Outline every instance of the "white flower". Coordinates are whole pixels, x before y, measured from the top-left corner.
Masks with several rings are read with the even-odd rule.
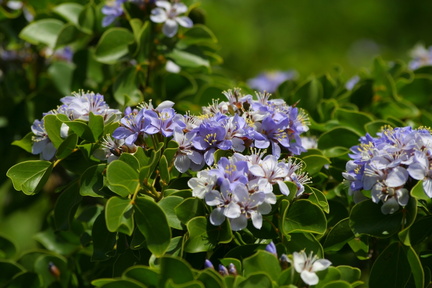
[[[178,15],[187,12],[187,6],[182,3],[176,3],[172,4],[169,2],[164,0],[160,0],[155,3],[157,7],[152,10],[150,18],[152,22],[159,23],[164,23],[162,31],[165,35],[169,37],[173,37],[177,33],[178,29],[178,25],[188,28],[192,28],[193,24],[192,20],[186,16],[178,17]]]
[[[192,178],[188,181],[188,185],[192,190],[192,195],[199,198],[204,199],[205,195],[212,191],[214,187],[216,184],[217,176],[215,175],[210,174],[207,170],[204,170],[197,173],[197,177]]]
[[[324,259],[318,259],[316,255],[313,255],[312,251],[308,257],[303,249],[302,251],[293,253],[292,265],[293,265],[295,270],[299,273],[302,280],[308,285],[315,285],[319,283],[319,279],[315,272],[321,271],[327,269],[331,264],[330,260]]]

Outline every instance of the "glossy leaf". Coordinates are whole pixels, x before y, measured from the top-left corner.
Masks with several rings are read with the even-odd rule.
[[[79,15],[83,9],[83,6],[77,3],[63,3],[54,7],[53,11],[61,16],[66,20],[76,25],[78,24],[79,16]]]
[[[23,271],[23,268],[11,262],[1,260],[0,263],[0,285],[3,286],[9,282],[14,276]]]
[[[401,211],[397,211],[396,213],[387,215],[382,214],[381,209],[381,204],[374,204],[371,200],[367,200],[359,203],[354,206],[351,212],[350,219],[350,226],[353,231],[355,235],[368,235],[380,238],[386,238],[396,233],[400,230],[402,223],[402,218],[403,216]]]
[[[8,170],[6,174],[12,181],[15,190],[20,191],[28,195],[32,195],[35,194],[41,190],[49,177],[53,167],[53,163],[48,161],[36,160],[30,160],[21,162],[13,166]]]
[[[188,221],[197,216],[205,216],[206,214],[206,209],[202,200],[199,199],[194,197],[193,197],[185,199],[182,203],[175,207],[175,214],[176,212],[178,218],[183,224],[187,224]]]
[[[190,265],[184,260],[179,258],[169,257],[166,256],[160,259],[160,271],[161,279],[158,287],[164,287],[164,285],[170,278],[174,284],[181,284],[189,282],[194,280],[194,276],[191,269]]]
[[[96,48],[95,55],[96,59],[100,62],[108,64],[112,64],[116,61],[127,55],[129,51],[128,49],[128,45],[134,43],[134,37],[132,33],[128,30],[124,28],[110,28],[104,32],[100,39]]]
[[[279,260],[273,254],[263,250],[259,250],[256,254],[243,260],[243,266],[244,276],[248,276],[255,273],[259,272],[263,272],[268,274],[272,280],[276,281],[281,271]]]
[[[93,225],[92,230],[93,249],[92,260],[95,261],[103,261],[108,259],[114,256],[116,252],[115,250],[116,240],[116,233],[108,231],[104,213],[101,213],[96,219]]]
[[[213,247],[219,243],[228,243],[232,239],[232,235],[231,231],[227,225],[222,225],[219,227],[211,225],[209,221],[205,217],[199,216],[201,217],[196,217],[187,222],[187,229],[189,233],[189,237],[185,244],[185,251],[191,253],[210,251],[212,247]]]
[[[95,165],[90,167],[84,171],[80,178],[80,188],[79,192],[82,196],[99,197],[103,197],[101,190],[104,186],[103,179],[103,173],[107,167],[106,164]]]
[[[385,250],[380,253],[372,268],[369,280],[369,287],[373,288],[376,287],[406,287],[407,284],[413,272],[415,273],[415,287],[423,287],[423,285],[419,286],[423,281],[421,265],[411,248],[402,245],[396,242],[394,242],[388,246]],[[383,277],[383,275],[392,275],[392,277]]]
[[[64,140],[60,135],[60,131],[62,126],[62,121],[55,115],[47,115],[43,117],[44,122],[44,126],[50,140],[57,149]]]
[[[178,196],[172,195],[174,196],[164,197],[160,202],[159,200],[158,204],[162,209],[167,217],[168,222],[169,226],[176,229],[180,230],[184,229],[174,210],[176,206],[180,204],[183,200],[183,198]]]
[[[131,236],[134,229],[133,206],[130,199],[121,198],[117,197],[112,197],[106,202],[105,213],[105,217],[108,231],[113,232],[120,232],[125,234]]]
[[[135,201],[134,205],[136,225],[145,238],[147,247],[150,251],[158,257],[164,255],[170,243],[171,235],[171,231],[165,214],[161,208],[153,201],[145,198],[138,197]]]
[[[108,186],[112,191],[120,196],[125,197],[136,192],[139,187],[139,179],[138,172],[126,163],[120,160],[114,160],[108,165],[106,173],[106,178],[108,182]]]
[[[317,205],[307,200],[299,200],[292,203],[287,212],[284,216],[283,232],[287,234],[294,233],[312,233],[323,234],[326,229],[326,219],[324,214],[321,208]]]
[[[155,287],[158,285],[159,277],[159,272],[155,269],[145,266],[140,266],[136,265],[128,269],[123,273],[123,277],[130,279],[136,280],[137,281],[148,286],[152,286]]]
[[[350,219],[346,218],[339,222],[333,227],[332,227],[327,236],[323,245],[326,251],[338,251],[349,241],[354,238],[354,235],[349,225],[349,220]]]
[[[79,189],[78,183],[75,182],[64,190],[57,199],[56,204],[54,208],[54,218],[55,226],[57,230],[68,230],[70,227],[76,211],[83,197],[78,193]]]
[[[193,68],[202,67],[210,67],[210,65],[209,61],[205,59],[191,53],[184,51],[176,49],[175,48],[172,52],[167,55],[168,58],[172,60],[178,65],[182,67],[189,67]]]
[[[134,67],[130,67],[123,70],[118,76],[113,86],[114,93],[114,97],[119,104],[127,106],[128,105],[135,105],[142,101],[143,97],[142,93],[139,88],[140,74],[141,72]]]
[[[50,18],[52,19],[44,19],[38,20],[33,22],[27,26],[20,32],[19,37],[24,40],[30,43],[35,45],[44,44],[52,48],[54,48],[59,34],[63,26],[63,22],[59,20]]]

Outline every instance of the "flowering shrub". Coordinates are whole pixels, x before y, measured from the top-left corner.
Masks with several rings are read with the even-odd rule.
[[[2,150],[4,175],[2,191],[11,210],[23,211],[27,207],[34,207],[15,228],[34,220],[23,238],[12,233],[0,233],[0,287],[310,287],[427,287],[430,283],[431,259],[429,250],[431,231],[431,133],[432,119],[428,94],[432,86],[427,49],[417,49],[412,63],[389,62],[376,58],[371,68],[350,79],[342,74],[303,78],[290,72],[275,73],[246,83],[234,81],[217,68],[221,62],[215,35],[204,23],[204,12],[191,1],[121,1],[20,2],[0,1],[1,28],[8,27],[0,47],[0,91],[12,108],[5,114],[13,125],[8,125],[3,142],[14,144]],[[19,242],[31,237],[35,240],[22,250]],[[14,121],[24,106],[29,114]]]

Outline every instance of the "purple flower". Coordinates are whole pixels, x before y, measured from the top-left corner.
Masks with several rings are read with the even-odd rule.
[[[216,175],[218,180],[218,184],[225,180],[225,179],[229,181],[230,185],[234,187],[236,185],[240,183],[247,184],[248,180],[247,175],[248,170],[248,166],[247,162],[243,161],[238,161],[234,158],[230,158],[222,157],[218,162],[216,168],[209,171],[210,174]]]
[[[272,116],[267,116],[262,122],[262,124],[258,132],[265,137],[265,140],[255,140],[255,146],[258,148],[267,148],[271,143],[272,150],[272,154],[279,158],[281,153],[281,149],[279,144],[287,148],[290,146],[290,143],[287,130],[289,127],[289,120],[287,115],[281,113],[277,113]]]
[[[64,104],[57,109],[57,113],[64,114],[68,116],[70,120],[74,120],[78,119],[88,121],[90,113],[92,113],[95,115],[99,115],[103,117],[105,123],[113,122],[119,120],[121,116],[121,112],[116,109],[110,109],[110,108],[105,101],[103,95],[98,93],[88,92],[80,91],[80,93],[73,93],[72,96],[66,96],[59,100]]]
[[[349,185],[349,190],[355,197],[360,194],[361,190],[371,190],[372,201],[376,203],[382,202],[381,210],[383,214],[391,214],[397,211],[401,205],[403,207],[408,204],[409,198],[409,190],[412,186],[414,180],[423,180],[423,187],[426,194],[430,197],[432,193],[430,178],[432,175],[430,171],[430,159],[432,144],[432,137],[429,130],[423,129],[413,129],[409,127],[393,128],[385,127],[375,138],[368,135],[360,138],[360,144],[351,148],[352,154],[348,155],[352,158],[346,165],[346,171],[343,175]]]
[[[138,146],[143,143],[143,139],[139,139],[139,136],[144,135],[144,130],[148,124],[148,121],[146,120],[144,115],[145,109],[141,109],[136,113],[131,113],[122,118],[120,121],[121,126],[118,127],[112,134],[114,138],[119,139],[124,139],[126,145],[132,145],[138,140]]]
[[[145,113],[150,121],[149,125],[146,128],[145,132],[149,134],[161,133],[165,137],[172,137],[173,133],[176,128],[180,128],[182,129],[186,127],[182,115],[175,113],[174,108],[164,108],[157,112],[151,110],[147,110]]]
[[[175,157],[174,165],[179,172],[183,173],[190,169],[194,171],[200,170],[205,164],[203,156],[200,152],[194,149],[192,145],[192,142],[197,133],[191,132],[184,133],[183,130],[178,127],[176,127],[173,134],[173,139],[178,143],[179,147],[178,151]]]
[[[105,27],[109,25],[115,21],[115,19],[122,15],[124,11],[123,12],[123,8],[122,4],[127,1],[125,0],[110,0],[106,5],[102,7],[102,14],[104,14],[105,15],[102,21],[102,27]]]
[[[162,31],[167,37],[173,37],[177,33],[178,29],[178,25],[188,28],[192,28],[193,24],[192,20],[188,17],[184,16],[179,17],[180,14],[187,12],[187,7],[185,4],[177,2],[172,4],[168,1],[163,0],[159,0],[155,3],[157,7],[152,10],[150,18],[152,22],[159,23],[164,23]]]
[[[33,143],[32,148],[32,153],[36,155],[36,154],[40,154],[41,159],[46,160],[51,160],[54,156],[57,151],[53,144],[49,138],[44,126],[44,122],[42,118],[42,120],[35,120],[32,124],[31,129],[34,135],[32,138]]]
[[[204,152],[204,158],[207,165],[212,165],[214,162],[214,158],[213,156],[216,149],[227,150],[231,149],[232,145],[232,141],[225,139],[226,133],[225,128],[215,121],[210,121],[202,123],[196,130],[197,134],[192,141],[193,146],[197,149]]]
[[[276,247],[273,241],[271,241],[265,248],[265,250],[271,253],[277,257],[277,252]]]
[[[265,72],[260,74],[254,78],[248,80],[247,82],[250,87],[257,90],[261,91],[265,91],[270,93],[274,93],[277,89],[279,85],[288,80],[294,79],[298,74],[293,70],[288,71],[281,71]]]

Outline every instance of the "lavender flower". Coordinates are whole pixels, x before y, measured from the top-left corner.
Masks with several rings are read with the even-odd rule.
[[[152,10],[150,18],[152,22],[159,23],[164,23],[162,31],[166,36],[171,38],[177,33],[178,29],[178,25],[188,28],[192,28],[193,24],[192,20],[186,16],[178,16],[186,12],[187,12],[187,7],[185,4],[177,2],[172,4],[168,1],[163,0],[159,0],[155,3],[157,7]]]
[[[289,71],[278,71],[264,72],[260,74],[254,78],[248,80],[247,82],[250,87],[257,90],[264,91],[271,93],[275,93],[279,85],[288,80],[294,79],[297,75],[296,71],[291,70]]]
[[[246,156],[236,152],[231,158],[222,157],[215,166],[214,168],[198,172],[197,177],[190,178],[188,185],[192,190],[192,195],[199,198],[204,198],[207,205],[214,207],[210,215],[210,222],[216,226],[221,225],[226,219],[230,222],[232,230],[237,231],[245,229],[250,219],[254,228],[261,229],[263,220],[262,216],[271,212],[271,205],[276,204],[276,197],[273,191],[273,184],[279,184],[286,195],[290,192],[283,181],[293,181],[299,188],[297,196],[301,194],[304,189],[303,185],[309,178],[304,174],[298,171],[302,166],[291,160],[287,162],[281,161],[278,162],[276,156],[270,155],[261,160],[262,154],[254,154]],[[280,174],[277,169],[282,171]]]
[[[293,259],[290,261],[294,268],[297,273],[300,273],[300,276],[304,283],[308,285],[314,285],[318,284],[319,280],[318,275],[317,277],[316,272],[324,270],[328,268],[331,264],[330,260],[324,259],[318,259],[316,255],[313,255],[312,250],[308,257],[303,249],[302,251],[293,253]]]
[[[121,116],[121,112],[117,109],[110,109],[110,108],[105,101],[103,95],[98,93],[88,92],[81,91],[78,93],[72,93],[72,96],[66,96],[59,100],[64,104],[58,108],[57,112],[68,116],[70,120],[75,120],[80,119],[88,122],[90,113],[92,113],[95,115],[99,115],[103,117],[105,123],[115,122],[119,120]]]
[[[54,156],[57,151],[53,144],[49,138],[44,126],[44,122],[42,118],[42,120],[35,120],[32,124],[31,129],[34,135],[32,138],[33,143],[32,148],[32,153],[36,155],[36,154],[40,154],[41,159],[46,160],[51,160]]]
[[[269,252],[270,253],[271,253],[277,257],[277,250],[275,245],[273,241],[271,241],[265,248],[265,250]]]
[[[356,199],[361,190],[370,190],[373,202],[377,203],[382,202],[381,210],[383,214],[391,214],[397,211],[401,207],[406,206],[409,200],[409,191],[416,180],[424,180],[423,187],[426,194],[431,198],[432,192],[430,179],[431,173],[429,164],[431,159],[432,137],[430,131],[426,129],[413,129],[410,127],[394,128],[385,127],[375,138],[368,134],[360,139],[360,144],[351,148],[352,154],[350,154],[351,159],[346,166],[347,171],[342,174],[349,185],[349,191]]]
[[[123,3],[127,1],[125,0],[109,0],[111,1],[107,1],[107,3],[102,9],[102,14],[104,14],[105,15],[102,21],[102,27],[105,27],[109,25],[114,22],[117,18],[123,14]]]

